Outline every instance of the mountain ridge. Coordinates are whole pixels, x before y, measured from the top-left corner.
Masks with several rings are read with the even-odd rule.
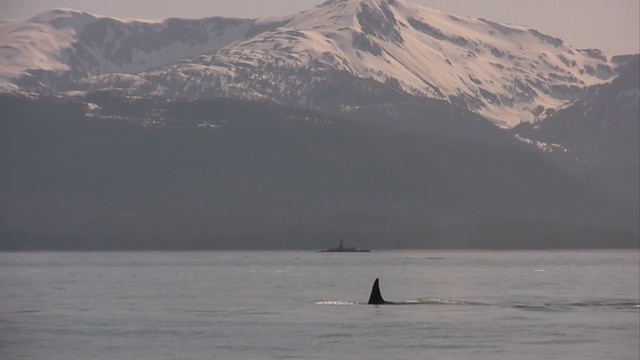
[[[43,75],[32,69],[22,81],[12,83],[5,73],[5,86],[26,90],[38,87],[55,91],[121,89],[137,95],[153,95],[168,97],[236,97],[250,99],[265,99],[311,107],[320,105],[318,88],[330,87],[333,80],[372,82],[410,95],[440,99],[464,106],[503,127],[512,127],[522,121],[531,121],[577,98],[588,86],[607,82],[616,77],[617,64],[597,50],[578,51],[560,39],[523,26],[502,24],[488,20],[457,16],[400,0],[331,0],[291,16],[268,19],[242,19],[208,18],[199,20],[167,19],[159,23],[180,29],[190,29],[207,19],[214,19],[205,32],[210,35],[202,46],[190,48],[192,52],[143,69],[141,63],[159,53],[145,52],[142,45],[127,45],[115,60],[89,72],[91,61],[81,59],[78,73],[57,83],[42,84]],[[83,31],[74,48],[77,53],[91,53],[95,62],[101,46],[91,47],[97,36]],[[117,59],[124,65],[137,48],[138,67],[113,66]],[[117,22],[104,18],[98,22],[104,27]],[[122,43],[103,42],[104,49]],[[128,23],[142,26],[143,22],[133,21]],[[0,51],[0,63],[7,58]],[[157,23],[144,23],[152,27]]]
[[[0,91],[21,90],[43,92],[54,90],[64,84],[86,77],[106,73],[119,73],[132,74],[162,66],[177,60],[216,50],[246,36],[252,36],[271,27],[268,21],[253,19],[210,17],[199,19],[185,19],[171,18],[159,20],[132,19],[126,20],[96,15],[71,9],[60,8],[44,12],[26,20],[9,21],[0,25],[0,43],[5,43],[0,52],[0,61],[4,67],[0,75]]]

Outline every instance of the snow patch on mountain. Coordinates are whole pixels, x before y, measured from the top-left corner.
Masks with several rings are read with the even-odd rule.
[[[26,20],[13,20],[0,24],[0,90],[52,90],[71,81],[91,76],[115,73],[133,74],[166,65],[174,61],[214,51],[246,37],[268,29],[273,20],[260,21],[244,19],[214,17],[195,20],[183,19],[145,20],[124,20],[99,16],[68,9],[55,9]]]

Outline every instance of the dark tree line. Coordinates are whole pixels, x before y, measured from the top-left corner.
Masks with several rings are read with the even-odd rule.
[[[480,126],[481,141],[465,134],[461,119],[461,131],[403,131],[385,126],[364,124],[363,117],[376,114],[359,112],[341,116],[266,103],[219,99],[188,101],[132,98],[104,91],[79,98],[0,96],[0,174],[0,249],[229,249],[322,248],[342,237],[369,248],[463,248],[637,247],[638,224],[624,219],[625,210],[590,189],[583,181],[552,164],[547,159],[506,139],[499,130]]]

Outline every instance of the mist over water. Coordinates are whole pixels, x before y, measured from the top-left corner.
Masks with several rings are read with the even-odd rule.
[[[387,359],[392,358],[517,359],[637,359],[639,354],[639,254],[637,250],[617,251],[388,251],[365,254],[321,254],[310,252],[202,252],[0,253],[0,354],[3,359],[255,359]],[[416,306],[365,306],[374,279],[378,277],[385,300],[412,303]]]

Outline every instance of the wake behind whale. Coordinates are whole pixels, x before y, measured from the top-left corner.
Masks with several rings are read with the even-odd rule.
[[[433,298],[423,298],[399,302],[395,301],[388,301],[384,299],[381,293],[379,283],[379,278],[375,278],[367,304],[347,301],[317,301],[316,304],[321,305],[349,306],[366,305],[456,305],[479,306],[491,306],[508,307],[523,310],[548,311],[565,311],[582,308],[611,308],[619,310],[627,310],[638,311],[640,304],[635,300],[597,301],[563,302],[538,304],[527,302],[511,302],[491,304],[477,302],[456,300]]]
[[[379,285],[379,278],[376,278],[372,287],[371,293],[367,304],[370,305],[423,305],[432,304],[455,305],[463,305],[468,303],[460,301],[453,300],[435,299],[428,299],[424,298],[400,302],[384,300],[381,293]]]
[[[362,303],[338,300],[332,301],[317,301],[316,304],[321,305],[347,306],[366,305],[468,305],[473,303],[471,303],[455,300],[424,298],[398,302],[399,301],[388,301],[384,299],[381,293],[379,285],[379,278],[376,278],[372,287],[368,302],[366,304]]]

